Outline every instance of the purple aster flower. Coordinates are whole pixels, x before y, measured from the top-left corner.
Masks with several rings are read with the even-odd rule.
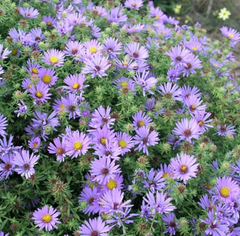
[[[30,178],[32,174],[35,174],[34,165],[38,163],[37,162],[40,156],[32,154],[30,155],[29,151],[25,150],[22,149],[21,151],[17,152],[15,152],[13,163],[17,165],[14,170],[15,171],[22,176],[25,176],[26,179]]]
[[[151,98],[150,98],[146,101],[145,106],[146,110],[149,111],[154,111],[155,109],[155,98],[153,97]]]
[[[92,114],[91,120],[89,124],[89,126],[95,129],[99,128],[103,128],[101,127],[106,126],[108,128],[114,124],[115,119],[111,118],[110,114],[111,110],[111,107],[107,106],[106,110],[104,109],[102,105],[96,109]]]
[[[155,7],[150,7],[150,16],[153,17],[158,21],[163,23],[167,20],[167,16],[165,15],[161,9],[158,8],[160,7],[154,8]]]
[[[72,158],[77,158],[78,156],[86,154],[86,153],[90,147],[90,138],[85,134],[81,132],[80,134],[78,130],[73,132],[72,131],[71,135],[68,135],[68,137],[66,141],[66,154],[72,156]]]
[[[118,142],[118,146],[122,149],[120,149],[122,157],[125,153],[126,153],[130,151],[130,150],[134,145],[133,140],[132,142],[132,137],[126,133],[124,132],[120,132],[116,133],[116,138]]]
[[[94,39],[93,39],[89,41],[84,43],[85,53],[88,58],[89,59],[90,59],[92,55],[100,55],[102,54],[102,50],[104,49],[103,45],[98,41]]]
[[[144,126],[135,131],[137,133],[134,137],[134,144],[139,146],[134,150],[139,150],[139,151],[143,150],[143,153],[149,154],[148,149],[147,147],[150,146],[156,145],[159,140],[158,135],[158,133],[154,130],[150,132],[150,128],[144,127]]]
[[[7,133],[6,134],[5,130],[7,126],[7,120],[1,113],[0,115],[0,134],[2,137],[6,135]]]
[[[123,176],[120,174],[116,174],[114,178],[109,180],[106,184],[101,186],[101,192],[104,193],[109,190],[112,190],[116,188],[120,190],[123,188]]]
[[[91,175],[95,176],[94,179],[96,181],[100,184],[106,185],[105,184],[116,176],[116,174],[120,173],[119,165],[116,165],[114,160],[112,161],[111,159],[104,156],[98,159],[95,159],[91,164],[91,169],[90,171]]]
[[[188,85],[189,86],[183,85],[185,86],[181,87],[182,93],[181,92],[182,101],[186,101],[184,100],[187,99],[190,95],[194,95],[198,97],[202,97],[201,96],[200,90],[196,87],[195,86],[192,88]]]
[[[139,9],[142,5],[143,7],[143,1],[141,0],[127,0],[125,3],[125,7],[132,9],[140,10]]]
[[[115,141],[116,139],[115,140],[115,135],[114,131],[111,130],[106,127],[108,126],[103,126],[103,128],[98,128],[94,131],[90,133],[93,135],[92,143],[96,145],[103,145],[105,146],[108,141],[109,145],[110,143]]]
[[[195,174],[197,173],[199,164],[196,164],[197,160],[194,156],[191,156],[187,154],[181,152],[180,157],[177,153],[177,157],[171,159],[171,166],[173,169],[174,174],[174,178],[179,180],[183,180],[184,184],[186,184],[188,179],[192,179],[190,178],[198,176]]]
[[[230,207],[228,207],[230,206],[224,203],[225,202],[221,202],[217,204],[214,210],[217,212],[215,212],[216,218],[217,219],[221,221],[219,222],[223,222],[228,224],[229,225],[234,224],[235,222],[235,221],[232,217],[232,212]]]
[[[183,72],[183,76],[187,76],[187,78],[190,74],[194,74],[196,73],[195,69],[199,69],[202,68],[201,63],[201,61],[197,58],[199,57],[192,55],[194,54],[190,54],[188,58],[186,63],[178,69],[181,69]]]
[[[177,101],[181,101],[182,99],[180,98],[181,92],[181,91],[177,85],[175,84],[170,83],[172,82],[168,82],[163,84],[158,87],[158,92],[163,96],[166,98],[172,100],[170,99]]]
[[[167,197],[167,194],[162,192],[158,192],[158,191],[155,193],[150,192],[146,194],[146,197],[143,197],[143,199],[151,209],[151,211],[150,209],[152,215],[155,215],[156,211],[157,212],[161,214],[168,213],[177,208],[170,203],[172,199],[172,198]]]
[[[121,148],[119,147],[117,142],[110,142],[106,141],[106,145],[98,145],[94,146],[95,151],[94,154],[100,157],[105,157],[110,158],[115,160],[119,160],[121,158],[119,157],[121,153]]]
[[[27,66],[26,67],[22,67],[32,75],[38,75],[39,73],[39,69],[40,71],[41,67],[38,63],[36,63],[32,60],[29,59],[27,62]]]
[[[211,125],[207,123],[213,122],[212,121],[212,119],[207,120],[211,115],[211,113],[207,112],[204,110],[202,111],[198,111],[191,114],[192,116],[192,118],[194,118],[198,124],[199,128],[201,133],[203,133],[209,128],[214,126]]]
[[[69,93],[67,97],[62,97],[61,100],[61,104],[63,105],[60,105],[63,110],[69,112],[69,119],[73,118],[74,120],[76,117],[80,117],[80,112],[78,104],[76,104],[76,95],[72,93]]]
[[[170,68],[167,73],[168,77],[168,81],[169,80],[175,83],[180,79],[179,77],[181,73],[181,70],[172,68]]]
[[[189,60],[190,55],[191,57],[191,51],[190,51],[187,49],[179,45],[177,46],[172,48],[172,50],[166,53],[167,55],[171,57],[172,61],[171,65],[176,66],[184,66]]]
[[[161,171],[155,171],[152,167],[151,170],[147,173],[145,175],[145,180],[142,181],[143,185],[144,183],[144,188],[148,188],[153,192],[157,191],[157,190],[165,188],[165,180],[166,179],[162,178],[163,174]]]
[[[3,59],[7,58],[7,54],[8,55],[12,52],[7,49],[9,48],[5,48],[3,52],[3,46],[4,45],[0,44],[0,60]]]
[[[125,78],[127,77],[124,77],[117,79],[112,82],[115,84],[116,88],[120,90],[122,92],[118,92],[118,94],[122,94],[126,95],[130,92],[132,92],[133,95],[137,94],[134,91],[135,87],[134,89],[134,84],[135,84],[133,80],[129,79]]]
[[[21,6],[19,10],[21,15],[26,18],[37,18],[37,17],[39,14],[38,10],[33,8],[34,7],[27,8],[23,8]]]
[[[143,73],[144,71],[148,71],[149,69],[149,63],[148,65],[147,61],[143,60],[135,60],[137,61],[133,61],[129,67],[129,70],[132,70],[136,72]]]
[[[147,90],[149,94],[154,94],[152,90],[151,92],[151,88],[155,86],[157,82],[157,79],[154,77],[150,75],[149,76],[149,71],[144,71],[142,74],[138,73],[135,74],[137,75],[133,77],[135,78],[133,78],[136,84],[140,86],[143,90],[143,95],[145,98],[145,90]]]
[[[69,56],[73,56],[76,57],[77,60],[80,60],[80,58],[84,52],[84,50],[83,46],[80,42],[76,41],[70,41],[66,44],[65,48],[65,52],[64,50],[65,55]]]
[[[48,147],[48,152],[51,154],[56,154],[57,158],[57,161],[62,162],[64,162],[64,159],[66,155],[66,144],[65,139],[62,139],[62,142],[61,142],[59,137],[58,137],[53,140],[53,143],[50,143]]]
[[[109,226],[105,224],[99,216],[98,218],[90,219],[89,220],[89,221],[84,220],[84,224],[79,227],[80,231],[77,232],[82,236],[109,236],[109,234],[108,234],[112,227]]]
[[[98,208],[95,206],[98,205],[99,198],[101,194],[99,192],[97,187],[93,186],[92,188],[86,187],[83,189],[81,193],[79,198],[77,198],[81,201],[86,201],[87,203],[87,207],[85,209],[84,213],[90,215],[90,213],[94,213],[93,214],[98,212]]]
[[[217,129],[217,133],[214,133],[219,135],[222,136],[232,135],[236,134],[236,130],[234,126],[230,126],[229,124],[229,126],[225,125],[218,125]]]
[[[110,64],[108,62],[108,58],[106,57],[104,57],[98,54],[99,55],[93,56],[89,59],[88,58],[84,60],[85,65],[83,69],[82,68],[82,73],[85,74],[91,74],[92,79],[93,78],[97,76],[102,77],[108,75],[104,72],[110,67]]]
[[[47,231],[51,231],[54,227],[56,229],[58,228],[56,224],[59,223],[57,224],[61,223],[58,219],[57,217],[60,215],[60,212],[59,212],[51,206],[48,209],[48,206],[44,206],[44,207],[33,212],[33,216],[32,218],[39,229],[40,230],[44,229],[43,228]]]
[[[173,129],[173,134],[179,136],[180,140],[185,140],[189,142],[192,142],[192,139],[199,139],[200,131],[199,126],[195,119],[191,118],[189,121],[187,118],[182,118],[181,121],[178,121],[174,130]]]
[[[161,164],[160,167],[159,171],[162,172],[162,178],[173,178],[174,176],[173,168],[172,168],[171,164],[167,165],[165,162],[165,164]]]
[[[190,51],[195,52],[201,51],[202,47],[202,43],[198,41],[194,40],[189,40],[191,41],[186,41],[184,44],[184,46],[190,50]]]
[[[114,7],[116,8],[112,8],[110,12],[107,12],[107,22],[109,23],[116,22],[114,23],[119,23],[126,22],[128,20],[127,16],[123,13],[123,9],[119,7]]]
[[[195,95],[191,95],[187,97],[184,101],[185,104],[184,105],[188,107],[189,112],[194,113],[200,111],[204,111],[206,109],[206,105],[201,105],[203,101],[200,99],[202,98],[200,98]]]
[[[56,126],[59,126],[59,121],[56,112],[52,112],[49,116],[47,113],[42,113],[38,111],[37,110],[34,114],[34,117],[36,117],[32,119],[32,123],[31,124],[34,128],[39,129],[45,130],[46,132],[50,132],[52,130],[56,131]]]
[[[240,189],[236,181],[234,181],[231,177],[227,177],[225,176],[221,178],[217,178],[217,184],[215,188],[215,189],[217,192],[214,196],[214,198],[219,199],[221,199],[223,202],[228,203],[232,201],[235,201],[239,196]]]
[[[0,163],[0,180],[7,179],[10,174],[11,176],[14,170],[15,166],[15,164],[13,162],[13,155],[11,154],[7,154],[5,155],[1,155],[0,160],[1,158],[2,163]]]
[[[39,146],[40,148],[41,140],[39,137],[34,137],[28,142],[29,148],[31,148],[35,154],[35,152],[38,152]]]
[[[203,209],[209,211],[210,211],[216,208],[216,205],[215,207],[217,199],[209,198],[207,194],[203,195],[200,199],[200,202],[198,202],[198,206],[199,204],[202,208]]]
[[[43,103],[47,102],[48,99],[50,99],[51,94],[47,92],[49,92],[49,87],[44,83],[40,81],[38,84],[30,89],[31,95],[35,100],[36,102],[40,102],[40,104]]]
[[[176,228],[180,228],[176,220],[175,221],[175,217],[174,213],[171,213],[164,215],[162,219],[163,223],[164,221],[167,228],[163,233],[165,233],[163,234],[169,233],[170,236],[175,235],[176,231],[175,230]]]
[[[110,38],[106,38],[104,41],[104,50],[110,55],[108,56],[115,57],[121,53],[122,45],[123,44],[116,39],[111,37]]]
[[[32,39],[30,40],[34,43],[33,44],[37,45],[40,41],[44,39],[45,37],[42,32],[41,28],[33,28],[32,30],[31,28],[30,35]]]
[[[232,28],[228,28],[227,26],[222,26],[224,27],[220,28],[221,33],[228,38],[233,41],[238,42],[240,41],[240,33],[236,30]]]
[[[147,222],[150,220],[152,220],[152,216],[153,218],[151,211],[150,212],[150,207],[149,205],[144,202],[146,201],[142,201],[141,210],[141,217],[144,217]]]
[[[85,88],[89,86],[90,85],[83,85],[84,81],[85,83],[86,78],[85,76],[80,74],[75,74],[77,75],[71,75],[67,76],[64,80],[64,83],[68,85],[69,86],[63,86],[63,88],[64,88],[70,92],[76,93],[81,92],[79,93],[83,92],[83,88]]]
[[[125,224],[129,224],[134,223],[134,220],[129,219],[133,217],[139,216],[139,214],[129,214],[131,210],[130,208],[124,208],[124,210],[119,214],[118,212],[116,215],[116,213],[111,216],[111,219],[106,221],[108,223],[113,224],[112,227],[116,226],[117,224],[118,228],[122,227],[123,229],[123,234],[126,234],[125,225]]]
[[[40,79],[44,84],[48,86],[52,86],[55,85],[56,82],[58,78],[55,74],[55,73],[54,69],[48,68],[41,68],[40,70],[39,68],[39,73],[38,75]]]
[[[32,91],[31,90],[33,86],[32,81],[28,78],[27,78],[23,80],[22,83],[22,88],[23,88],[28,91]]]
[[[54,67],[59,67],[63,66],[64,62],[64,60],[65,54],[62,52],[58,50],[54,49],[50,49],[45,52],[44,51],[43,59],[42,59],[46,64],[56,66]]]
[[[55,26],[55,25],[57,21],[54,17],[50,16],[44,16],[42,20],[44,21],[42,22],[45,22],[47,26],[47,27],[51,27]]]
[[[14,153],[12,152],[17,151],[23,147],[19,146],[13,146],[13,138],[14,138],[11,134],[8,141],[7,138],[7,136],[3,136],[3,139],[0,139],[0,155]]]
[[[148,51],[146,47],[144,46],[140,46],[140,44],[136,42],[131,42],[133,43],[128,43],[125,47],[125,52],[130,55],[132,59],[139,60],[144,60],[149,57]]]
[[[205,231],[205,235],[221,236],[225,236],[228,231],[228,227],[226,223],[221,222],[218,220],[216,218],[214,211],[212,210],[207,213],[207,218],[204,220],[201,219],[201,222],[203,222],[208,225],[208,227]]]
[[[158,38],[162,38],[164,37],[166,39],[170,39],[172,36],[172,29],[168,28],[163,24],[160,23],[156,28],[156,36],[160,37]]]
[[[107,12],[105,8],[101,6],[94,6],[94,10],[96,11],[98,16],[101,17],[106,17],[107,16]]]
[[[145,113],[142,112],[142,110],[139,110],[133,117],[133,126],[135,127],[134,129],[136,130],[142,127],[147,127],[152,123],[152,119],[148,117]]]
[[[127,208],[130,208],[134,205],[130,205],[131,201],[132,200],[127,200],[127,201],[123,203],[124,193],[120,190],[116,188],[113,188],[115,189],[109,190],[103,194],[103,196],[99,199],[99,203],[102,208],[100,211],[100,212],[109,213],[121,213],[123,210]]]

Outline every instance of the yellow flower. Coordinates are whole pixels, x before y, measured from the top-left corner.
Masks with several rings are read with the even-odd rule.
[[[219,13],[218,15],[218,19],[219,18],[225,21],[227,19],[228,19],[231,14],[232,13],[225,8],[222,8]]]
[[[181,10],[182,5],[178,4],[176,4],[174,9],[173,9],[175,14],[179,14]]]

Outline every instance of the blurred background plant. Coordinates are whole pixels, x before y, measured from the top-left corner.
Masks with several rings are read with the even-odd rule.
[[[182,24],[186,24],[191,25],[197,23],[195,22],[200,22],[202,25],[208,32],[213,33],[219,30],[219,27],[225,25],[236,29],[240,32],[240,23],[239,25],[240,17],[239,13],[240,9],[240,0],[154,0],[154,5],[159,7],[168,15],[172,15],[176,17]]]

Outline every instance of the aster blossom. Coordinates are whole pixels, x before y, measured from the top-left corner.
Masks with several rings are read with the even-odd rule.
[[[125,3],[125,5],[127,8],[139,10],[140,7],[143,6],[143,1],[141,0],[127,0]]]
[[[50,49],[46,51],[43,56],[43,59],[42,59],[46,64],[56,66],[54,67],[59,67],[63,66],[64,62],[64,60],[65,54],[62,52],[58,50],[54,49]]]
[[[86,153],[90,147],[90,138],[85,134],[81,132],[80,134],[78,130],[76,131],[75,131],[70,135],[68,135],[68,137],[66,141],[66,154],[72,156],[72,158],[75,158],[81,155],[87,154]]]
[[[37,155],[32,154],[30,155],[29,151],[22,149],[21,151],[17,152],[14,153],[14,157],[13,162],[17,167],[15,167],[14,171],[15,171],[22,176],[25,176],[26,179],[30,178],[31,175],[35,173],[34,166],[36,165],[39,158],[39,156]]]
[[[83,224],[78,228],[81,229],[77,232],[81,235],[84,236],[94,236],[92,235],[101,236],[109,236],[108,232],[111,231],[111,227],[105,224],[100,217],[97,218],[89,219],[89,221],[84,220],[84,224]]]
[[[143,198],[143,199],[151,209],[152,206],[151,214],[154,215],[158,212],[159,213],[161,214],[168,213],[177,208],[171,204],[171,202],[172,198],[167,197],[167,194],[162,192],[158,192],[154,193],[150,192],[145,195],[147,196]]]
[[[123,210],[124,209],[132,207],[134,205],[130,205],[131,201],[132,200],[127,200],[127,201],[123,203],[124,193],[120,190],[116,188],[112,189],[114,190],[109,190],[103,194],[103,196],[99,199],[99,203],[102,208],[101,208],[100,212],[109,213],[116,213],[120,212],[120,214]]]
[[[136,131],[137,134],[134,137],[134,141],[133,141],[135,145],[138,145],[138,147],[134,149],[136,150],[143,151],[143,153],[149,154],[148,149],[147,147],[150,146],[156,145],[159,140],[158,135],[158,133],[154,130],[150,132],[150,128],[144,127],[142,127],[137,130]]]
[[[34,7],[27,8],[29,7],[25,8],[21,8],[21,6],[19,10],[21,15],[26,18],[37,18],[37,17],[39,14],[38,10],[33,8]]]
[[[32,218],[39,229],[40,230],[44,229],[43,228],[47,231],[51,231],[54,227],[56,229],[58,228],[56,224],[60,224],[61,223],[58,219],[57,217],[60,215],[60,212],[59,212],[51,206],[50,207],[46,206],[44,206],[44,207],[33,212],[33,216]]]
[[[195,157],[184,153],[181,153],[179,156],[177,153],[177,157],[171,159],[171,166],[173,170],[174,174],[174,178],[177,179],[181,180],[186,184],[188,180],[192,178],[192,177],[196,177],[196,172],[197,174],[199,164],[195,162],[197,162],[196,158],[193,158]]]

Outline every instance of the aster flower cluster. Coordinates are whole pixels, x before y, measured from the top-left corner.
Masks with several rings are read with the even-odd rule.
[[[0,43],[0,196],[0,235],[82,235],[89,236],[132,235],[230,235],[240,235],[239,219],[240,193],[240,151],[239,140],[240,134],[239,103],[240,83],[234,72],[234,54],[232,50],[240,40],[240,33],[223,25],[220,30],[224,43],[209,40],[199,22],[192,26],[180,25],[176,19],[167,15],[151,1],[144,5],[143,0],[103,1],[101,6],[85,0],[68,1],[64,0],[54,1],[39,0],[17,4],[9,0],[0,2],[0,20],[2,29]]]

